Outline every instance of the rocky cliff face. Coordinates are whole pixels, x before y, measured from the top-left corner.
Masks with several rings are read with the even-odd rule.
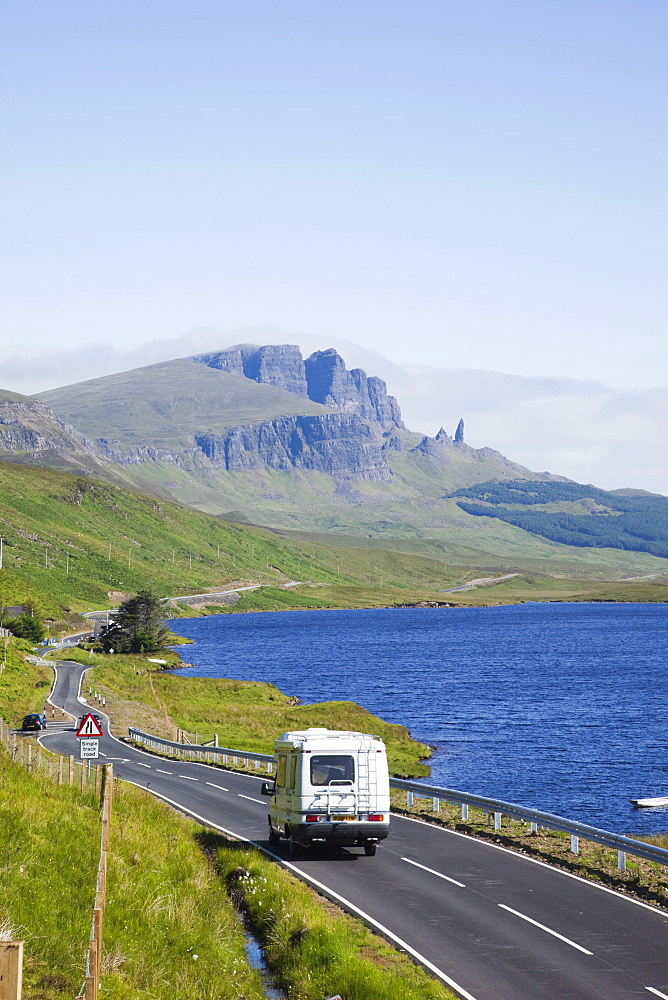
[[[273,469],[291,470],[296,469],[324,472],[339,479],[388,480],[392,476],[379,441],[366,422],[355,414],[337,414],[316,416],[290,416],[236,427],[224,435],[205,433],[196,435],[196,443],[215,467],[229,471],[244,471],[261,468],[264,464]]]
[[[200,355],[193,359],[213,368],[244,376],[259,383],[270,384],[306,398],[308,394],[304,363],[300,350],[296,345],[267,345],[262,347],[244,346],[219,353]]]
[[[316,352],[304,361],[298,347],[294,345],[269,345],[263,347],[243,346],[226,351],[198,356],[192,359],[214,368],[249,378],[259,383],[270,384],[316,402],[358,415],[364,419],[381,424],[384,429],[404,428],[397,400],[387,393],[386,383],[378,377],[368,376],[361,368],[348,371],[342,358],[334,349]]]
[[[88,456],[95,456],[95,446],[72,427],[65,424],[44,404],[33,398],[3,391],[0,395],[0,451],[15,453],[24,453],[26,457],[35,458],[41,453],[50,452],[69,456],[73,453]]]
[[[309,398],[316,402],[335,407],[349,413],[356,413],[364,419],[377,422],[387,429],[393,427],[404,428],[398,404],[395,398],[388,395],[386,383],[378,377],[370,377],[361,369],[347,370],[344,361],[334,349],[315,352],[305,362],[306,377]]]

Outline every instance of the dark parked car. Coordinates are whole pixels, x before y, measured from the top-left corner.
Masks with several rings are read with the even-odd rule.
[[[25,716],[22,723],[22,731],[43,730],[47,728],[47,721],[45,715],[41,713],[32,713]]]

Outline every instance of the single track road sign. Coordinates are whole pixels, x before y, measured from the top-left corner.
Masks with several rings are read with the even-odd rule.
[[[83,719],[75,735],[80,738],[99,737],[103,735],[102,730],[99,723],[91,713],[87,713]]]
[[[80,744],[80,755],[81,759],[97,759],[99,755],[99,740],[96,738],[82,738]]]

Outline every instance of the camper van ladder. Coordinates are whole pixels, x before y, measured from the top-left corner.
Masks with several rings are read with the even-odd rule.
[[[375,751],[364,750],[359,753],[358,760],[358,778],[359,810],[363,812],[371,810],[373,801],[375,801],[377,788],[376,775],[376,762]]]

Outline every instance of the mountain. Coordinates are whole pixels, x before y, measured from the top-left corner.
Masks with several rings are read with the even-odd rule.
[[[404,537],[453,535],[463,515],[454,502],[442,502],[443,492],[490,479],[551,478],[546,473],[536,474],[488,448],[474,449],[465,444],[463,420],[452,437],[442,428],[434,438],[406,430],[397,401],[389,394],[384,381],[359,369],[348,370],[336,350],[317,351],[305,360],[296,345],[246,345],[158,364],[41,393],[37,398],[89,439],[101,457],[121,468],[125,477],[139,489],[156,491],[208,512],[282,528]]]
[[[295,345],[244,345],[156,364],[44,392],[34,399],[6,394],[8,419],[4,459],[82,472],[233,521],[252,522],[304,538],[318,536],[328,545],[346,543],[403,546],[402,551],[474,565],[539,567],[570,575],[575,567],[590,566],[589,557],[581,548],[577,522],[569,538],[558,537],[545,509],[528,518],[504,511],[474,492],[482,484],[526,483],[527,494],[542,484],[569,483],[561,477],[531,471],[490,448],[472,448],[466,443],[463,419],[451,435],[443,428],[433,437],[406,429],[398,403],[387,391],[384,381],[357,368],[349,371],[336,350],[317,351],[305,359]],[[607,547],[602,561],[614,573],[665,571],[658,549],[637,544],[638,556],[615,550],[609,531],[598,536]],[[549,504],[547,513],[569,511],[570,499]],[[631,525],[623,544],[633,548],[635,525]],[[595,525],[587,523],[588,538],[596,539]]]

